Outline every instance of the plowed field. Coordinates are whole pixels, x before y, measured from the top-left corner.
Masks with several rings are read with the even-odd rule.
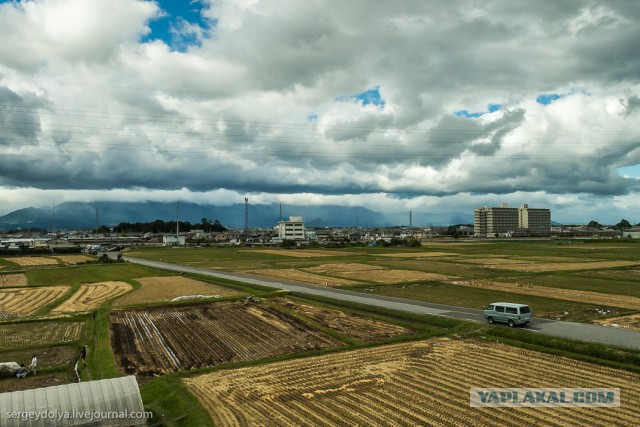
[[[231,296],[240,296],[246,294],[243,292],[209,283],[200,281],[185,277],[179,276],[163,276],[159,277],[145,277],[134,279],[141,284],[140,288],[118,299],[114,305],[123,305],[165,301],[170,301],[176,297],[197,295],[226,297]]]
[[[640,415],[640,375],[500,344],[433,339],[425,341],[383,346],[212,373],[184,379],[184,383],[208,411],[216,426],[278,425],[283,426],[315,425],[322,426],[351,425],[405,426],[424,425],[459,426],[535,425],[554,426],[636,426]],[[621,392],[621,406],[617,408],[541,408],[514,408],[510,407],[470,408],[470,391],[471,387],[566,387],[619,387]]]
[[[269,307],[253,303],[230,303],[222,302],[203,305],[171,307],[156,307],[143,309],[116,311],[111,313],[112,345],[119,366],[128,374],[134,373],[144,376],[154,375],[170,371],[189,369],[235,362],[255,360],[275,355],[296,353],[323,348],[341,346],[341,342],[298,320]]]
[[[69,290],[69,286],[47,286],[49,287],[26,288],[11,288],[0,290],[0,319],[30,315],[42,307],[56,300]]]
[[[25,274],[2,274],[0,277],[0,288],[13,287],[20,287],[28,285],[28,280]]]
[[[377,341],[392,337],[412,334],[414,331],[405,327],[394,325],[371,319],[346,313],[338,310],[315,306],[284,298],[278,298],[273,301],[289,309],[308,317],[321,324],[337,331],[351,338],[364,342]]]
[[[129,284],[124,282],[111,281],[109,282],[104,282],[81,285],[79,289],[68,299],[51,311],[51,313],[74,312],[80,312],[89,311],[98,308],[101,304],[110,299],[129,291],[133,287]]]

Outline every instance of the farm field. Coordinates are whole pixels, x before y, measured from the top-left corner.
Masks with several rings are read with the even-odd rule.
[[[10,323],[0,323],[0,351],[32,347],[40,347],[50,345],[58,345],[79,340],[82,336],[86,325],[82,322],[70,322],[48,321],[46,322]]]
[[[56,255],[55,258],[60,260],[61,261],[65,264],[77,264],[89,261],[93,261],[96,259],[85,255]]]
[[[8,318],[29,316],[41,308],[61,297],[71,288],[67,286],[46,286],[48,287],[26,288],[6,288],[0,289],[0,320]]]
[[[39,257],[33,256],[35,257],[19,257],[5,258],[6,260],[21,266],[32,266],[53,265],[59,265],[58,260],[54,258],[43,257]]]
[[[111,344],[119,366],[127,374],[135,373],[140,376],[152,376],[168,372],[236,362],[256,360],[270,356],[298,353],[324,348],[341,346],[343,343],[300,321],[273,308],[257,303],[220,302],[190,306],[149,307],[145,309],[115,310],[110,315],[112,335]]]
[[[22,274],[0,274],[0,288],[21,287],[28,286],[28,280],[26,275]]]
[[[411,335],[415,332],[408,328],[387,323],[351,314],[338,310],[303,303],[295,300],[284,298],[276,298],[271,301],[307,317],[348,337],[363,342],[377,341],[399,336]]]
[[[317,256],[318,249],[270,250],[245,248],[166,250],[145,250],[131,251],[130,256],[194,265],[197,256],[199,267],[243,272],[324,286],[338,286],[358,291],[372,291],[378,294],[460,306],[480,308],[495,300],[515,300],[534,305],[536,316],[576,321],[590,321],[599,315],[596,309],[609,310],[614,317],[638,309],[634,299],[640,298],[640,243],[633,241],[514,241],[454,242],[424,242],[421,248],[356,247],[352,248],[322,249],[321,253],[335,253],[331,259]],[[495,287],[456,290],[450,283],[483,281],[502,284]],[[529,283],[533,288],[519,287],[517,283]],[[293,253],[285,259],[282,253]]]
[[[178,297],[200,295],[225,297],[246,295],[246,293],[221,286],[181,276],[158,276],[154,277],[144,277],[135,279],[142,287],[114,301],[114,305],[118,306],[136,304],[166,301],[168,302]]]
[[[214,424],[218,426],[259,425],[270,424],[287,426],[306,425],[514,425],[544,425],[555,426],[634,425],[640,417],[640,375],[490,342],[433,339],[424,341],[395,344],[250,367],[221,371],[185,378],[183,382],[208,411]],[[473,387],[599,387],[620,388],[622,404],[619,408],[473,408],[469,404],[469,390]]]
[[[58,306],[51,310],[51,314],[60,313],[66,313],[83,312],[92,310],[98,308],[101,304],[110,299],[123,294],[133,288],[129,283],[115,281],[101,282],[81,285],[79,289],[68,299]]]
[[[618,295],[596,292],[538,286],[520,283],[495,282],[483,280],[471,280],[473,281],[453,282],[453,284],[461,286],[468,286],[526,295],[531,295],[579,302],[610,307],[615,307],[636,310],[640,310],[640,298],[626,295]]]
[[[640,330],[640,314],[639,314],[625,316],[615,317],[599,320],[594,320],[593,324],[594,323],[610,327],[617,327],[638,330]]]

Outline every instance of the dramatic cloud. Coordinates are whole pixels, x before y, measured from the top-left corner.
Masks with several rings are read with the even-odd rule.
[[[482,2],[438,1],[369,2],[365,1],[228,0],[184,2],[125,0],[27,0],[0,4],[0,214],[28,205],[39,206],[63,200],[185,200],[220,204],[237,203],[250,194],[252,202],[364,205],[376,210],[453,211],[472,212],[473,207],[504,202],[551,208],[553,221],[618,222],[623,216],[635,223],[640,200],[640,3],[567,0],[537,3],[490,0]]]

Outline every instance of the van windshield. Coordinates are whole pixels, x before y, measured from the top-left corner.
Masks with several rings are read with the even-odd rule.
[[[528,306],[522,306],[524,307],[520,307],[520,313],[523,314],[527,314],[531,312],[530,307]]]

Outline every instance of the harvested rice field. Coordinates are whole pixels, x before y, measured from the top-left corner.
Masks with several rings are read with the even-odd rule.
[[[88,284],[83,284],[72,296],[57,307],[52,310],[51,313],[69,313],[90,311],[99,307],[101,304],[110,299],[123,294],[132,289],[132,286],[128,283],[116,281],[103,282]]]
[[[54,258],[42,257],[14,257],[12,258],[4,258],[8,261],[12,262],[21,266],[32,266],[53,265],[59,265],[58,260]]]
[[[261,250],[253,250],[249,252],[256,253],[262,253],[274,255],[289,256],[289,257],[302,258],[327,257],[336,256],[351,256],[356,253],[351,252],[347,252],[323,250],[265,250],[259,249]]]
[[[46,287],[22,288],[8,288],[0,290],[0,320],[5,319],[28,316],[59,298],[63,296],[71,287],[65,286],[48,286]]]
[[[85,324],[81,322],[59,322],[49,321],[44,322],[10,323],[0,324],[0,351],[29,347],[51,345],[57,345],[72,342],[80,339],[84,332]]]
[[[118,306],[166,301],[169,302],[176,298],[192,296],[226,297],[247,295],[246,293],[233,289],[181,276],[162,276],[158,277],[144,277],[134,279],[142,286],[117,300],[114,305]]]
[[[554,426],[635,425],[640,417],[640,375],[588,363],[490,342],[432,339],[425,341],[395,344],[206,374],[187,378],[182,381],[204,406],[216,426],[243,426],[266,425],[292,426],[307,425],[327,426],[344,425],[440,425],[444,426],[503,425],[536,425]],[[622,406],[616,408],[578,407],[550,408],[546,407],[524,408],[503,407],[481,408],[470,407],[470,389],[475,387],[514,388],[527,386],[531,388],[576,387],[620,388]]]
[[[531,295],[558,299],[598,305],[636,310],[640,310],[640,298],[631,296],[611,294],[597,292],[539,286],[517,283],[496,282],[485,280],[472,280],[470,281],[458,281],[452,282],[452,284],[508,292],[518,294]]]
[[[89,261],[93,261],[96,259],[85,255],[56,255],[55,258],[61,260],[63,263],[68,264],[77,264]]]
[[[379,321],[356,315],[346,313],[342,311],[303,303],[298,301],[285,298],[275,298],[273,302],[305,316],[348,337],[363,342],[369,342],[378,341],[394,337],[410,335],[415,332],[408,328]]]
[[[416,281],[441,281],[451,279],[451,276],[433,273],[411,270],[388,269],[384,267],[373,265],[357,263],[340,263],[336,264],[325,264],[315,267],[307,268],[306,270],[316,273],[326,274],[332,276],[337,276],[364,281],[377,283],[388,284]]]
[[[355,280],[331,277],[311,273],[295,269],[261,269],[259,270],[249,270],[245,273],[261,276],[264,276],[280,278],[288,280],[297,281],[315,285],[333,287],[363,283]]]
[[[26,275],[22,274],[0,274],[0,288],[21,287],[28,286],[28,280]]]

